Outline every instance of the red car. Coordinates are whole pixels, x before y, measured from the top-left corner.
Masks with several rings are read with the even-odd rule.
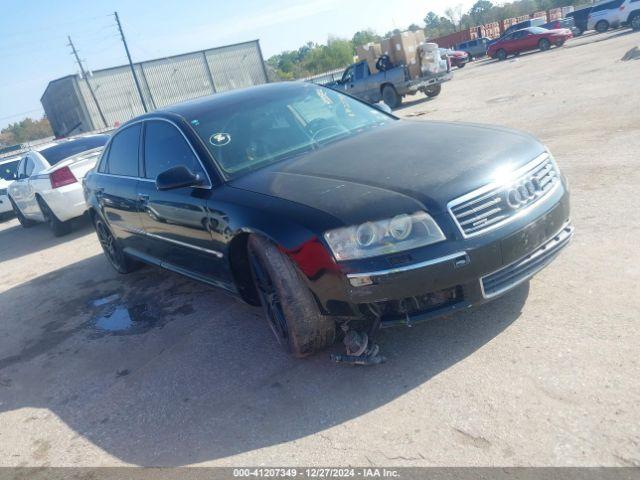
[[[550,30],[539,27],[531,27],[516,31],[502,37],[490,45],[487,51],[488,56],[502,60],[506,59],[508,55],[515,55],[527,51],[538,49],[542,51],[550,49],[552,45],[560,47],[569,39],[573,37],[571,30],[567,29],[558,29]]]
[[[469,60],[469,56],[467,52],[455,50],[446,50],[446,54],[449,58],[452,67],[454,66],[459,68],[463,68]]]

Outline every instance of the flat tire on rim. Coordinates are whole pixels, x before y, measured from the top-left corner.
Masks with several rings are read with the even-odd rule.
[[[278,343],[287,351],[299,358],[310,355],[327,347],[335,341],[335,322],[333,318],[322,314],[315,299],[303,279],[302,274],[288,257],[269,240],[258,235],[251,235],[248,242],[248,255],[253,280],[266,320]]]

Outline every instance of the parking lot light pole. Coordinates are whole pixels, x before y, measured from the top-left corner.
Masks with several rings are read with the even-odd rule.
[[[129,63],[134,80],[140,97],[143,108],[145,113],[148,112],[148,109],[142,93],[139,81],[136,73],[134,67],[128,47],[117,12],[114,12],[114,14],[121,36]]]

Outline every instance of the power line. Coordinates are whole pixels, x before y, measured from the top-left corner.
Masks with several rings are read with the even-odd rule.
[[[43,110],[42,108],[37,108],[30,110],[19,113],[16,114],[3,117],[0,117],[0,121],[2,121],[22,116],[31,113],[35,112],[39,112]]]
[[[117,12],[113,12],[119,29],[131,70],[142,104],[145,113],[148,112],[147,106],[142,93],[141,89],[130,54],[128,47]]]
[[[92,88],[90,83],[86,72],[79,57],[75,47],[72,41],[70,36],[68,36],[68,46],[70,46],[75,57],[83,77],[94,101],[105,128],[109,126],[108,125],[99,103]]]

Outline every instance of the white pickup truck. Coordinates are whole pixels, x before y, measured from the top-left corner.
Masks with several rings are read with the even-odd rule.
[[[8,196],[17,217],[23,227],[28,227],[37,222],[47,222],[55,235],[59,236],[69,233],[71,229],[70,220],[83,214],[86,209],[81,182],[84,177],[95,165],[110,136],[109,135],[92,135],[60,141],[40,147],[25,154],[18,167],[17,178],[8,188]]]

